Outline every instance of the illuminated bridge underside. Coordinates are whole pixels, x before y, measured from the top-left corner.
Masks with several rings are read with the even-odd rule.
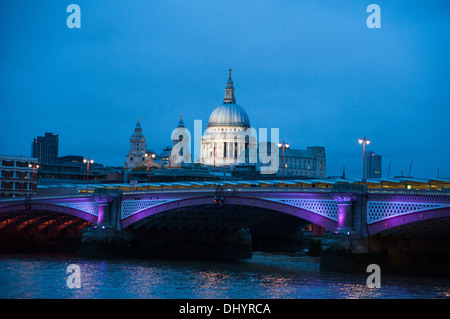
[[[231,196],[225,196],[223,203],[223,209],[219,210],[222,214],[230,214],[233,212],[233,207],[245,207],[245,210],[241,210],[241,215],[244,211],[249,224],[269,217],[268,212],[279,212],[291,215],[305,220],[321,226],[328,229],[333,230],[337,227],[337,206],[329,201],[323,201],[315,199],[267,199]],[[168,211],[181,214],[183,210],[195,207],[200,209],[210,207],[217,210],[218,205],[214,200],[214,196],[205,196],[185,199],[149,200],[131,200],[122,202],[122,227],[125,228],[143,219]],[[217,219],[217,212],[215,216],[211,216],[212,220]],[[142,207],[144,201],[148,206]],[[233,223],[237,225],[243,223]],[[231,214],[228,218],[232,218]]]
[[[16,204],[0,207],[0,234],[6,235],[7,234],[25,235],[34,234],[46,234],[52,236],[58,236],[63,233],[68,234],[75,235],[83,228],[92,223],[97,223],[97,217],[94,211],[84,211],[74,208],[78,206],[87,207],[89,203],[76,204],[68,202],[63,203],[53,204],[48,203]]]
[[[373,235],[379,233],[383,235],[400,234],[407,236],[414,236],[418,237],[428,235],[432,235],[435,237],[450,237],[450,207],[442,207],[426,210],[422,210],[399,214],[368,224],[368,231],[369,235]]]
[[[436,196],[432,195],[428,196],[418,195],[393,195],[371,194],[368,199],[367,206],[367,227],[369,236],[380,232],[384,235],[403,232],[411,234],[414,233],[418,234],[426,232],[433,233],[438,236],[447,233],[443,229],[449,230],[448,220],[450,219],[450,201],[448,196]]]
[[[15,214],[3,214],[0,218],[0,232],[37,232],[50,231],[52,230],[58,232],[65,230],[70,231],[72,230],[76,232],[89,224],[89,222],[79,218],[75,218],[71,215],[57,214],[53,212],[43,211],[31,211],[33,212],[24,213],[19,215]]]
[[[90,212],[77,209],[69,206],[71,204],[60,205],[62,204],[38,203],[33,203],[27,208],[25,204],[19,204],[1,207],[0,208],[0,218],[4,215],[8,214],[17,215],[19,216],[23,214],[27,211],[41,211],[59,213],[66,215],[77,217],[86,221],[94,223],[97,221],[97,214]]]

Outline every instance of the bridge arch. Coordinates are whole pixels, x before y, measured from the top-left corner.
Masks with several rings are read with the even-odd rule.
[[[41,211],[54,212],[72,216],[77,217],[84,220],[92,223],[96,223],[98,217],[85,211],[70,207],[59,205],[44,203],[32,203],[28,209],[32,211]],[[17,215],[22,213],[27,210],[26,204],[14,204],[12,205],[0,207],[0,217],[7,214],[12,215]]]
[[[398,215],[375,222],[367,225],[367,230],[369,235],[392,233],[397,229],[406,228],[403,226],[415,225],[419,226],[428,222],[438,222],[445,221],[450,224],[450,206],[446,206],[442,207],[438,207],[430,209],[415,211]]]
[[[291,215],[310,222],[330,230],[335,230],[338,224],[335,220],[312,211],[285,203],[263,199],[250,197],[230,196],[226,196],[223,201],[222,205],[230,206],[234,205],[251,207],[254,208],[261,208],[266,210],[278,212]],[[122,219],[121,224],[122,228],[126,228],[144,219],[154,215],[173,210],[199,206],[206,205],[220,205],[215,201],[214,196],[203,196],[201,197],[197,197],[174,200],[159,204],[139,211]]]
[[[7,251],[15,252],[26,251],[32,251],[62,249],[65,251],[70,251],[78,246],[81,236],[81,230],[93,223],[97,223],[97,217],[84,211],[71,207],[67,207],[60,205],[41,203],[34,203],[30,204],[24,203],[15,203],[11,205],[0,207],[0,251]]]

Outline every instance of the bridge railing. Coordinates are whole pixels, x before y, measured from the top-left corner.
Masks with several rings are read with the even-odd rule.
[[[369,188],[368,193],[373,194],[395,194],[416,195],[450,195],[450,189],[434,190],[422,190],[394,189],[370,189]]]
[[[223,191],[227,193],[238,192],[246,193],[251,192],[258,192],[262,193],[271,192],[288,192],[295,193],[302,192],[307,193],[312,192],[316,193],[319,192],[324,193],[328,193],[332,192],[332,188],[317,188],[313,187],[307,188],[283,187],[224,187]],[[177,193],[181,192],[194,193],[214,193],[216,189],[211,187],[212,188],[188,188],[166,189],[137,190],[129,191],[124,191],[123,193],[129,195],[137,194],[154,193]]]
[[[347,187],[340,189],[336,188],[308,187],[303,187],[299,188],[295,187],[223,187],[223,191],[228,194],[233,192],[250,193],[248,192],[263,193],[270,192],[305,193],[325,193],[346,192],[350,192],[374,194],[394,194],[417,195],[450,195],[450,189],[434,190],[419,190],[397,189],[352,189]],[[141,190],[123,191],[123,193],[132,195],[134,194],[157,193],[177,193],[181,192],[192,193],[213,193],[217,189],[213,187],[203,187],[201,188],[183,188],[161,189],[151,189]]]
[[[89,195],[83,194],[77,194],[73,195],[68,195],[48,196],[36,196],[38,195],[27,197],[22,197],[4,198],[0,199],[0,203],[6,203],[22,202],[26,200],[32,200],[30,201],[37,200],[41,201],[52,200],[60,200],[67,199],[82,198],[86,198],[93,197],[93,194]]]

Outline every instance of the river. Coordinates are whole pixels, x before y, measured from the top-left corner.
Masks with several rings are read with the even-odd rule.
[[[366,284],[368,274],[347,274],[323,272],[319,271],[319,259],[300,253],[287,254],[254,252],[252,259],[233,262],[216,262],[122,259],[99,260],[57,255],[18,255],[0,256],[0,298],[5,299],[74,299],[111,299],[249,299],[298,299],[302,298],[319,299],[379,298],[384,299],[428,299],[435,298],[446,299],[450,297],[450,280],[422,277],[383,275],[381,268],[381,288],[368,288]],[[69,265],[79,265],[79,288],[69,288],[67,280],[71,273],[66,273]]]

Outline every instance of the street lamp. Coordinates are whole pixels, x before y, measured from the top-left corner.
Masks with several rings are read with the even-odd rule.
[[[283,185],[284,183],[284,174],[285,162],[284,158],[285,148],[289,148],[289,144],[284,141],[282,143],[278,143],[278,147],[283,149],[283,153],[282,151],[283,156],[282,167],[282,171]]]
[[[148,187],[150,187],[150,159],[148,159],[148,178],[147,183],[148,181]],[[156,155],[154,153],[148,154],[150,153],[145,153],[144,155],[147,159],[149,156],[153,159],[154,159]]]
[[[360,137],[359,142],[359,144],[363,144],[363,177],[362,182],[364,183],[366,182],[365,173],[365,147],[366,143],[368,145],[370,144],[370,140],[369,140],[364,137],[362,140]]]
[[[83,159],[83,163],[87,163],[87,189],[88,191],[89,175],[89,164],[93,164],[94,162],[94,160],[89,158],[87,159]]]
[[[32,191],[35,191],[36,190],[35,179],[35,169],[38,169],[39,167],[39,165],[35,163],[30,163],[28,166],[31,168],[33,168],[32,183]]]

